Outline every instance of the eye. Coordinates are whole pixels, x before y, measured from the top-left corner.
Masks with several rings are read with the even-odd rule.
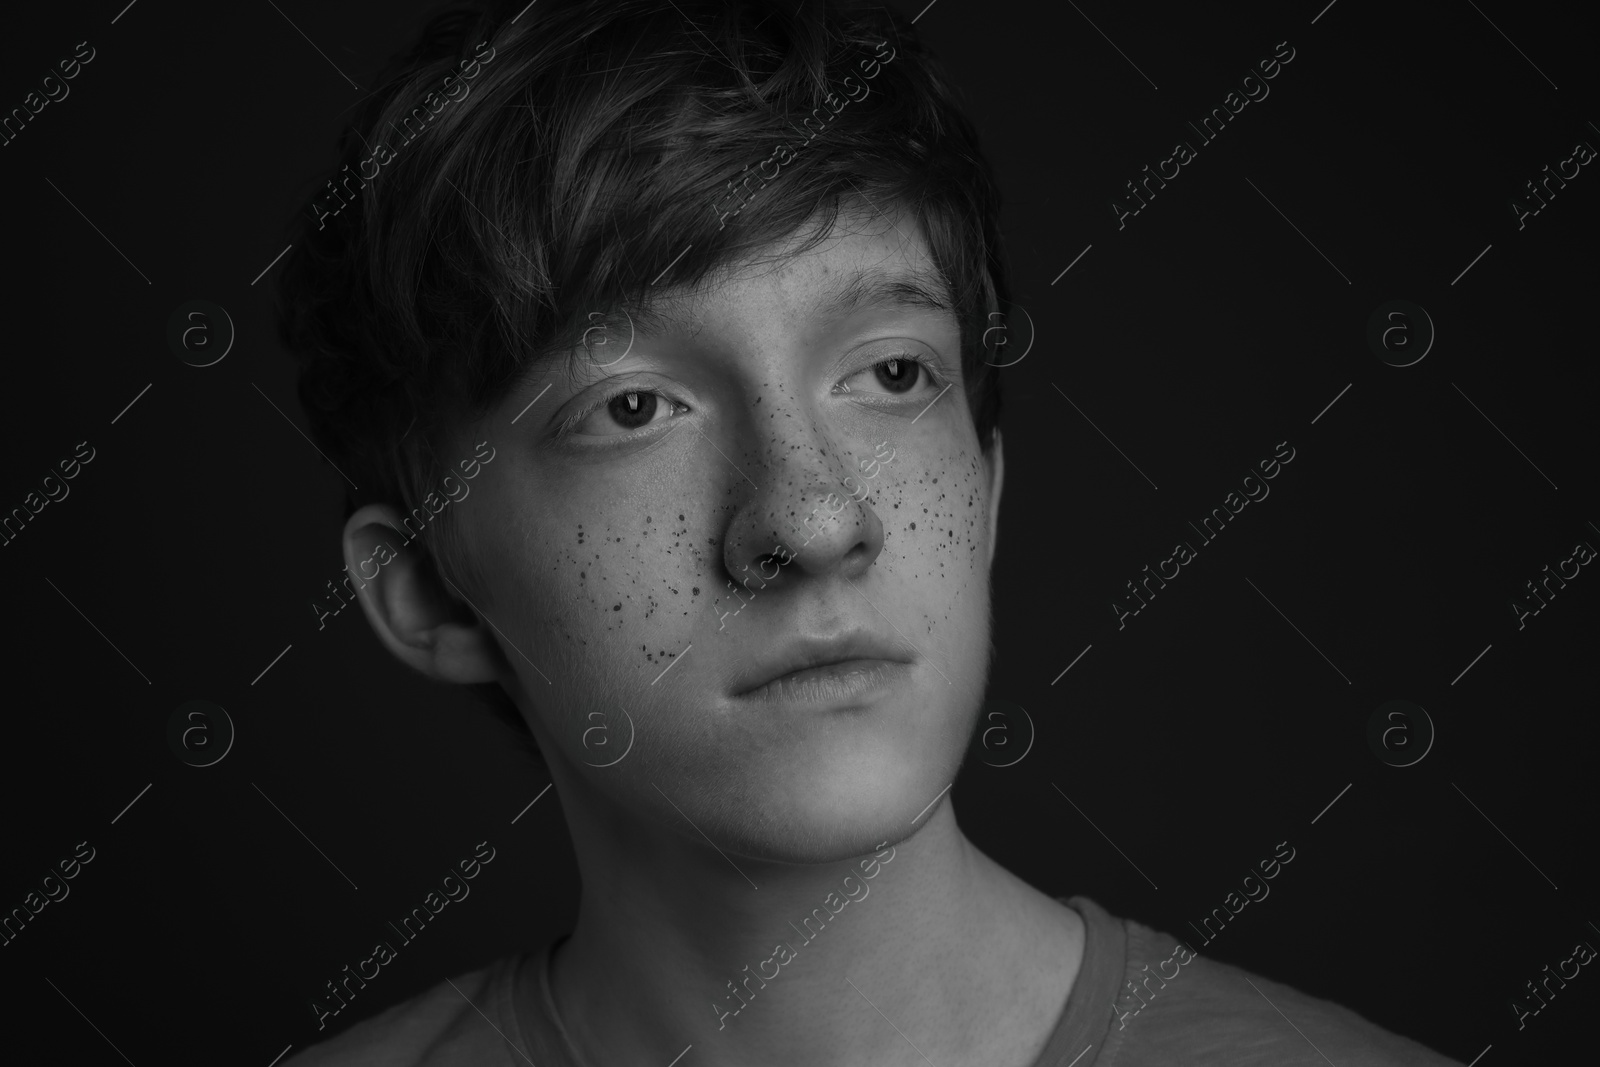
[[[931,359],[907,352],[897,352],[853,374],[835,387],[835,392],[874,392],[873,386],[892,395],[905,395],[934,384],[938,376],[933,369]]]
[[[617,437],[669,420],[681,405],[660,392],[641,388],[629,388],[618,390],[589,408],[568,419],[561,429],[561,435]]]

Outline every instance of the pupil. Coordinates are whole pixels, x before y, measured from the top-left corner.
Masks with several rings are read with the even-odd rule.
[[[609,413],[620,426],[629,429],[639,428],[649,423],[656,411],[657,399],[655,394],[629,392],[614,398],[608,405]]]
[[[891,359],[877,365],[877,377],[884,386],[895,392],[905,392],[912,388],[918,381],[921,368],[915,361],[899,359]]]

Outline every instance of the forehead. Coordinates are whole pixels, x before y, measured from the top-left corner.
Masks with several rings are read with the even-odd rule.
[[[695,286],[660,292],[634,313],[639,328],[647,332],[693,334],[712,322],[737,318],[741,312],[759,304],[763,313],[777,311],[802,322],[823,323],[847,318],[866,310],[955,311],[948,283],[935,264],[921,227],[903,212],[888,216],[874,211],[841,212],[831,229],[818,240],[816,218],[784,240],[712,271]]]

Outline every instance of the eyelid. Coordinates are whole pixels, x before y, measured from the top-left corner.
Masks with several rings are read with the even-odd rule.
[[[590,436],[608,439],[613,441],[626,439],[633,435],[649,430],[654,423],[621,433],[615,434],[577,435],[576,430],[587,418],[619,397],[629,394],[653,394],[674,408],[688,408],[686,404],[660,389],[637,385],[630,386],[624,385],[608,391],[588,405],[561,421],[552,437],[557,440],[563,440],[573,436]]]
[[[950,379],[944,368],[940,359],[934,354],[916,351],[909,346],[886,353],[876,353],[870,362],[852,371],[840,380],[841,384],[884,363],[896,360],[905,360],[919,364],[924,372],[937,384],[943,385],[950,384]]]

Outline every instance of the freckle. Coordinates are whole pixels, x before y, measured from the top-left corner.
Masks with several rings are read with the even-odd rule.
[[[692,587],[692,595],[697,596],[699,595],[700,591],[699,587]]]
[[[619,602],[618,604],[614,605],[613,611],[615,612],[620,611],[621,605]]]

